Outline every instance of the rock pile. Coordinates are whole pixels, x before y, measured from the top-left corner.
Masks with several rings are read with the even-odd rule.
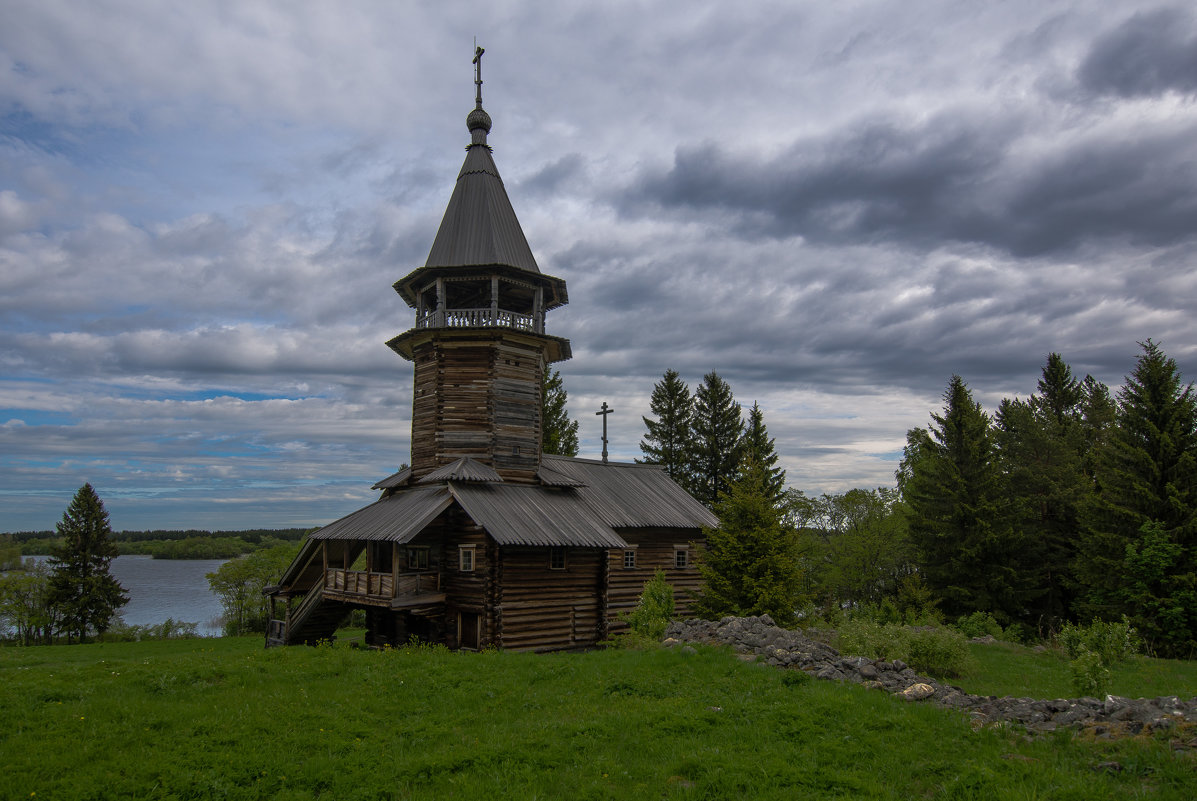
[[[886,661],[854,656],[843,656],[826,644],[806,637],[803,633],[777,627],[768,615],[742,618],[726,617],[719,621],[691,620],[672,622],[666,632],[666,644],[703,643],[728,645],[740,654],[751,655],[777,668],[801,670],[820,679],[852,682],[887,692],[908,700],[924,700],[969,713],[976,721],[985,724],[1007,722],[1021,725],[1033,732],[1047,732],[1062,727],[1091,727],[1096,735],[1132,733],[1173,728],[1183,723],[1197,723],[1197,697],[1186,701],[1174,696],[1149,699],[1130,699],[1119,697],[1040,700],[1029,698],[979,696],[919,675],[900,660]]]

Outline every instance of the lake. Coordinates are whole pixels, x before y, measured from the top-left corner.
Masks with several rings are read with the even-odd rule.
[[[157,625],[170,618],[175,620],[196,623],[198,633],[205,636],[220,636],[222,629],[220,620],[222,609],[218,598],[209,588],[205,573],[215,571],[228,560],[220,559],[186,560],[154,559],[148,555],[122,555],[113,559],[110,565],[110,572],[123,587],[130,600],[120,611],[121,618],[129,625]],[[42,562],[46,556],[32,557]]]

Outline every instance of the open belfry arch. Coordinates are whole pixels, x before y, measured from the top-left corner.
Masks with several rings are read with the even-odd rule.
[[[271,594],[274,614],[267,633],[267,646],[327,640],[354,607],[366,609],[368,643],[400,645],[413,637],[458,648],[500,647],[525,650],[549,650],[592,646],[622,626],[618,613],[630,610],[654,569],[665,569],[683,612],[699,582],[691,548],[700,547],[703,527],[718,525],[715,517],[657,467],[541,454],[541,386],[548,365],[571,358],[570,341],[547,333],[546,314],[568,302],[565,281],[539,271],[486,142],[493,123],[482,105],[481,48],[475,49],[475,107],[466,118],[471,142],[427,261],[393,285],[415,314],[415,325],[386,344],[415,367],[410,467],[375,484],[379,500],[311,534]]]

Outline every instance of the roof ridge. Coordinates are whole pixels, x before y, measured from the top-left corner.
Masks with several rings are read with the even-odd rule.
[[[666,469],[663,465],[639,462],[627,462],[607,461],[605,462],[598,458],[580,457],[572,457],[555,454],[543,454],[542,459],[549,459],[573,462],[583,464],[591,464],[609,467],[638,468],[645,469],[662,470]]]

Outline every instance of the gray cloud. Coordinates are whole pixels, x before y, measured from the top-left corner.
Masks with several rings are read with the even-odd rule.
[[[920,123],[870,120],[812,141],[800,140],[775,157],[733,153],[714,143],[678,150],[671,168],[644,172],[616,201],[628,217],[644,213],[654,205],[666,210],[699,211],[744,238],[798,236],[815,243],[888,242],[923,249],[950,242],[982,244],[1021,257],[1070,250],[1093,240],[1166,246],[1195,237],[1191,222],[1197,213],[1197,125],[1142,133],[1132,141],[1099,138],[1079,141],[1043,154],[1028,154],[1027,131],[1016,128],[1012,121],[979,118],[967,113],[945,112]]]
[[[568,280],[571,304],[549,316],[550,332],[571,338],[576,358],[560,365],[587,454],[598,454],[597,405],[612,402],[612,454],[635,458],[653,383],[672,367],[694,386],[711,369],[726,377],[744,405],[759,399],[794,485],[819,492],[890,483],[906,429],[926,424],[951,373],[961,373],[989,409],[1005,395],[1030,392],[1047,352],[1061,351],[1076,370],[1116,384],[1133,365],[1137,341],[1154,336],[1184,367],[1197,363],[1194,176],[1197,120],[1188,65],[1194,38],[1191,16],[1129,0],[1101,4],[1024,0],[966,7],[934,0],[852,6],[762,2],[739,7],[697,0],[682,18],[666,6],[498,0],[463,18],[438,8],[369,0],[332,11],[315,2],[247,13],[196,1],[182,11],[96,2],[70,8],[50,1],[11,8],[0,39],[0,530],[51,526],[82,481],[96,482],[119,526],[282,525],[325,522],[365,502],[370,483],[407,459],[411,369],[382,344],[413,321],[390,284],[424,262],[460,165],[473,93],[469,60],[474,32],[488,30],[485,94],[497,162],[542,270]]]
[[[1129,97],[1154,96],[1170,91],[1188,94],[1197,91],[1197,30],[1192,13],[1176,7],[1164,7],[1135,14],[1096,40],[1077,70],[1079,82],[1092,92]]]

